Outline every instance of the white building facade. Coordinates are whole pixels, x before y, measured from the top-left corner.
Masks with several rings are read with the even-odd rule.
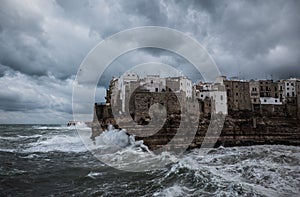
[[[285,82],[284,86],[285,84],[285,97],[296,97],[297,95],[297,79],[295,78],[291,78],[289,79],[288,79],[283,82]]]
[[[263,105],[281,105],[283,104],[280,100],[279,98],[267,97],[261,97],[260,99],[260,103]]]

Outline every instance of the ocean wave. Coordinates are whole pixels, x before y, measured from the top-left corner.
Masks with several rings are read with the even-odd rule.
[[[19,135],[15,136],[0,136],[0,139],[5,140],[17,141],[20,140],[24,139],[37,138],[42,137],[42,135],[38,134],[34,135],[30,135],[26,136]]]
[[[40,130],[73,130],[77,128],[74,126],[68,126],[62,125],[60,126],[32,126],[33,129]]]
[[[71,135],[61,134],[57,134],[59,135],[53,135],[41,138],[41,139],[36,142],[31,143],[27,144],[28,148],[24,149],[23,152],[49,152],[53,151],[68,152],[86,152],[87,150],[83,143],[82,142],[79,136],[75,134]]]
[[[82,122],[78,122],[78,123],[75,124],[77,125],[66,126],[68,125],[46,125],[38,126],[36,125],[32,126],[33,129],[38,130],[68,130],[85,129],[90,129],[86,124]]]
[[[188,196],[190,192],[192,192],[196,189],[190,189],[186,187],[177,185],[176,183],[175,185],[162,190],[163,191],[155,192],[153,195],[153,196],[158,197],[172,197],[170,196],[175,197]]]
[[[10,149],[0,148],[0,152],[5,152],[14,153],[18,151],[15,149]]]
[[[181,190],[176,185],[175,189],[171,187],[157,193],[158,196],[165,196],[169,193],[179,191],[184,192],[186,196],[210,195],[215,194],[229,196],[239,196],[243,194],[262,196],[297,196],[300,192],[298,186],[300,182],[299,177],[300,172],[299,165],[300,160],[299,155],[300,147],[282,146],[255,146],[251,147],[246,147],[224,148],[214,149],[209,154],[204,157],[199,154],[200,150],[197,149],[179,159],[176,163],[172,164],[160,181],[162,182],[170,182],[170,180],[180,180],[180,186],[189,186],[192,182],[192,188],[196,189],[195,191],[189,190]],[[283,157],[283,152],[286,157]]]

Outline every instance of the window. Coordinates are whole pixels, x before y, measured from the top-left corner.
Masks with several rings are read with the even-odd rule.
[[[155,92],[158,92],[158,88],[155,88]]]
[[[238,96],[238,93],[236,93],[236,96]]]
[[[290,96],[288,91],[287,96],[288,98]]]
[[[267,102],[266,98],[265,100],[264,98],[264,102]]]
[[[289,86],[289,83],[287,83],[287,86]]]
[[[203,95],[200,96],[203,97]]]
[[[222,96],[221,94],[220,99],[223,100],[223,95]]]
[[[231,95],[231,91],[229,90],[227,90],[227,96],[230,97]]]
[[[275,87],[275,91],[277,91],[277,87]]]
[[[293,98],[295,95],[295,93],[293,91],[292,94]]]
[[[276,104],[277,103],[277,99],[275,99]]]
[[[289,90],[289,88],[286,89]]]
[[[153,80],[151,80],[151,84],[153,84]]]
[[[294,86],[294,83],[291,83],[291,86]]]
[[[254,99],[254,102],[256,102],[256,99]]]

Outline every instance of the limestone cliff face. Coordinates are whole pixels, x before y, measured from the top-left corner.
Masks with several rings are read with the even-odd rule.
[[[252,145],[267,144],[300,145],[300,123],[299,119],[284,114],[275,116],[268,115],[268,116],[248,110],[242,111],[231,111],[226,117],[220,136],[216,137],[210,137],[206,138],[206,141],[210,141],[217,146],[239,146]],[[177,133],[179,126],[183,127],[188,131],[190,129],[190,124],[191,118],[184,118],[179,115],[171,114],[160,128],[158,132],[153,135],[146,137],[139,137],[138,133],[142,133],[145,132],[144,125],[133,126],[130,124],[123,123],[121,128],[125,128],[129,134],[135,134],[137,140],[143,140],[145,145],[147,145],[151,150],[155,150],[168,144],[174,137]],[[92,138],[94,138],[102,132],[108,124],[113,124],[117,129],[119,126],[109,112],[109,110],[102,106],[94,109],[98,115],[100,124],[94,124]],[[193,142],[188,144],[190,149],[198,147],[202,145],[205,136],[210,122],[210,114],[205,115],[201,114],[199,118],[199,124]],[[186,137],[183,133],[175,143],[177,148],[186,147]],[[147,129],[157,130],[157,127],[150,128]]]
[[[122,109],[120,103],[111,97],[113,88],[109,88],[107,94],[107,101],[105,104],[95,105],[94,122],[92,126],[92,137],[93,141],[110,123],[116,128],[123,128],[127,130],[129,134],[135,134],[137,140],[142,140],[151,150],[155,150],[165,146],[173,142],[172,149],[185,147],[194,148],[202,146],[236,146],[262,144],[271,144],[300,145],[300,116],[298,115],[300,110],[296,102],[289,102],[279,105],[268,105],[258,104],[248,105],[244,98],[246,95],[250,98],[246,90],[250,88],[244,83],[237,82],[228,85],[227,89],[239,94],[229,94],[235,97],[227,97],[228,112],[221,130],[213,129],[219,133],[206,137],[211,120],[211,114],[214,106],[212,100],[192,100],[186,99],[185,95],[181,92],[177,93],[171,91],[161,92],[147,92],[140,90],[135,91],[128,100],[128,105],[125,105],[125,112],[119,113]],[[165,107],[166,111],[166,118],[162,123],[150,124],[161,119],[156,115],[150,116],[150,108],[156,104]],[[196,134],[193,133],[193,142],[189,141],[192,129]],[[231,103],[232,99],[238,100],[238,103]],[[221,121],[217,121],[212,125],[218,125]],[[180,128],[187,132],[178,132]],[[240,102],[234,95],[239,95]],[[158,107],[159,114],[163,114]],[[148,132],[152,135],[143,135]],[[241,98],[242,90],[245,92]],[[193,122],[197,124],[190,124]]]
[[[223,129],[214,146],[216,147],[221,146],[245,146],[249,145],[272,144],[293,145],[300,146],[300,125],[299,120],[295,119],[288,118],[282,117],[267,117],[251,116],[245,115],[245,117],[239,117],[228,115],[226,118]],[[154,136],[146,138],[136,137],[139,140],[143,140],[146,145],[150,147],[150,149],[154,150],[168,143],[176,133],[176,128],[171,129],[162,128],[159,135]],[[201,117],[198,129],[193,141],[189,147],[190,149],[194,148],[201,147],[210,121],[208,117]],[[178,142],[178,149],[186,144]],[[214,140],[212,136],[211,138],[212,142]],[[181,137],[184,139],[184,136]]]
[[[239,116],[233,115],[228,115],[225,121],[224,127],[216,145],[232,146],[239,145],[269,144],[299,145],[300,145],[300,125],[299,121],[295,118],[281,117],[276,117],[258,116],[246,114],[240,113]]]

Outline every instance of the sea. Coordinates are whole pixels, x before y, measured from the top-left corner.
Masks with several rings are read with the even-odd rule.
[[[139,162],[147,162],[147,158],[153,158],[153,153],[146,148],[141,142],[135,142],[133,137],[126,142],[124,133],[113,129],[104,132],[95,143],[100,143],[100,150],[108,146],[113,147],[115,142],[123,144],[114,152],[101,152],[102,156],[110,157],[110,161],[118,161],[118,165],[111,165],[107,160],[103,161],[98,158],[78,133],[76,127],[68,127],[64,125],[0,125],[0,196],[129,196],[256,196],[300,196],[300,147],[277,145],[268,145],[241,147],[221,147],[209,150],[205,155],[200,154],[201,149],[195,149],[178,156],[165,152],[154,156],[159,161],[168,160],[167,164],[153,169],[133,170],[139,167]],[[91,134],[90,128],[85,128],[82,132],[86,132],[87,140]],[[138,157],[127,163],[128,155]],[[130,166],[130,170],[122,170],[121,166]]]

